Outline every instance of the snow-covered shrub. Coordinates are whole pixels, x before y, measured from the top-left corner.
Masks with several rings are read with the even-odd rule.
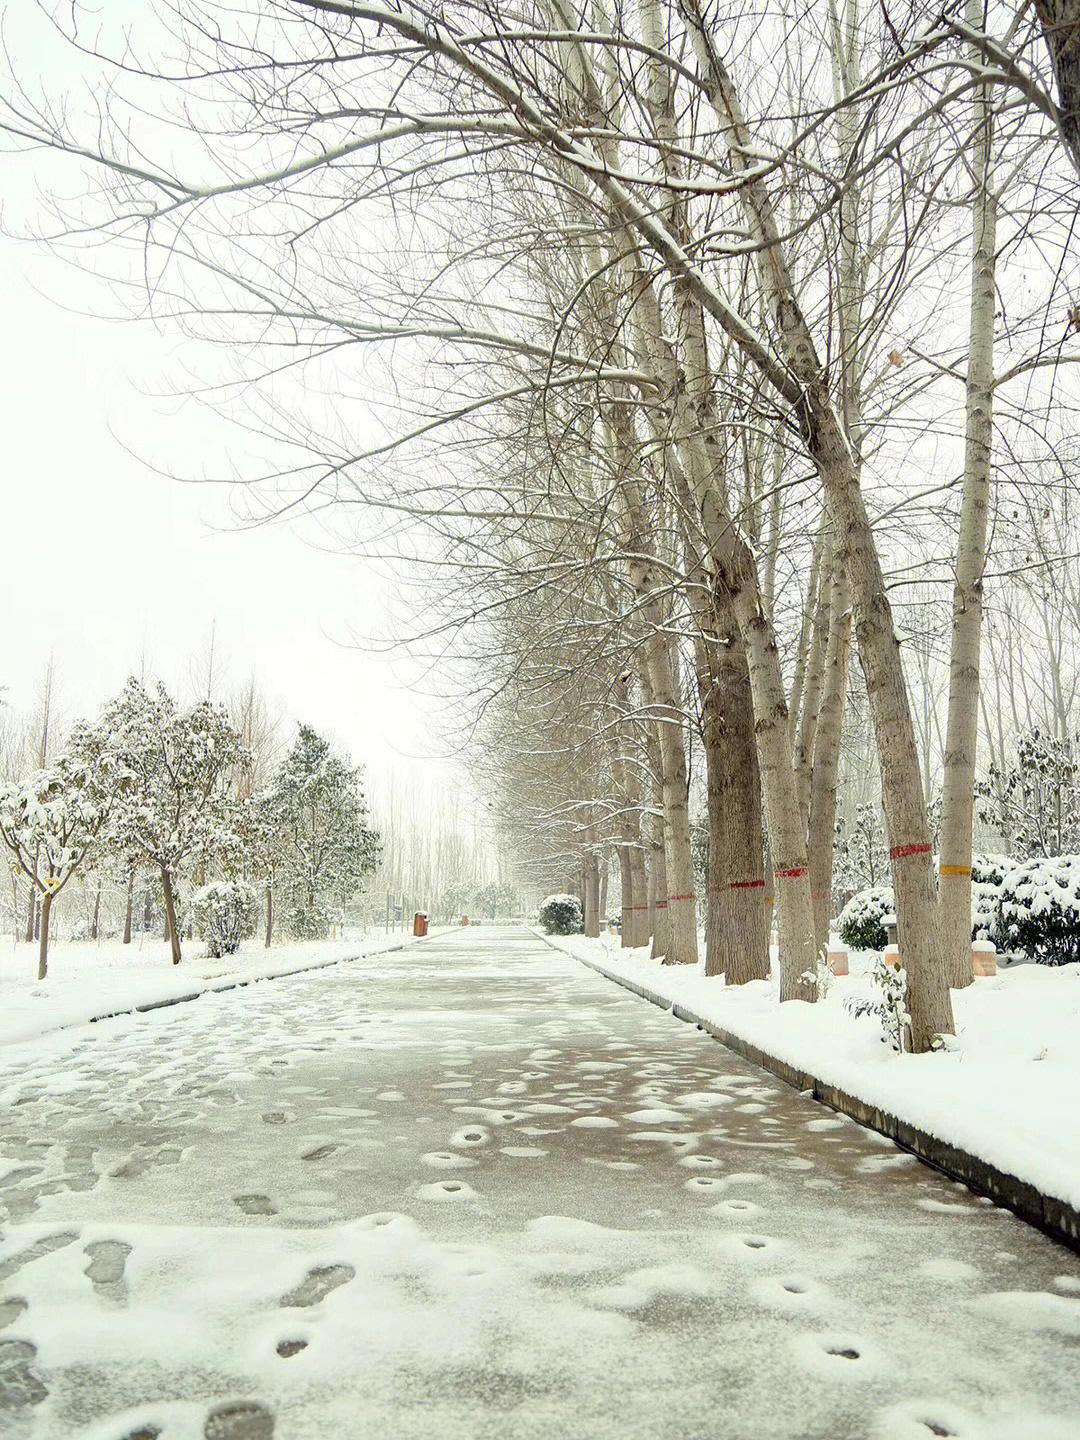
[[[972,941],[990,939],[994,925],[1001,888],[997,885],[978,881],[972,878],[971,889]]]
[[[973,883],[985,884],[1000,887],[1005,877],[1015,866],[1015,861],[1008,856],[973,853],[971,863]]]
[[[894,892],[891,886],[875,886],[858,892],[841,911],[836,923],[837,934],[853,949],[882,950],[887,942],[885,918],[895,914]],[[1002,881],[1011,864],[1006,857],[991,857],[974,855],[972,861],[971,909],[973,940],[993,939],[996,916]]]
[[[584,919],[581,903],[578,897],[570,894],[556,894],[546,897],[539,907],[538,917],[547,934],[567,935],[583,933]]]
[[[882,1041],[897,1053],[903,1053],[907,1047],[907,1031],[911,1018],[906,1008],[906,971],[902,968],[895,968],[882,956],[877,956],[870,977],[876,993],[873,997],[847,997],[844,1002],[847,1009],[855,1016],[871,1014],[878,1018],[882,1027]]]
[[[1014,862],[1006,856],[973,854],[971,892],[972,940],[988,940],[993,933],[1001,885],[1007,872],[1013,868]]]
[[[283,928],[290,937],[297,940],[315,940],[327,938],[335,915],[324,900],[317,895],[313,901],[309,896],[302,896],[287,907],[282,918]]]
[[[894,894],[891,886],[871,886],[856,893],[843,908],[836,922],[837,933],[851,949],[883,950],[888,940],[883,918],[894,913]]]
[[[1019,950],[1040,963],[1057,965],[1080,961],[1080,854],[1032,859],[1009,871],[1001,884],[991,938],[1000,950]]]
[[[193,917],[201,937],[207,942],[210,955],[216,958],[236,952],[243,940],[254,934],[258,913],[258,901],[255,889],[242,881],[220,881],[208,884],[196,892],[192,902]]]

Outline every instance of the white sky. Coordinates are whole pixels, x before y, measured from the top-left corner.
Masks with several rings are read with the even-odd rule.
[[[0,305],[6,337],[0,349],[0,483],[3,493],[0,580],[4,643],[0,655],[0,681],[16,709],[30,708],[51,650],[55,655],[59,698],[67,719],[92,711],[143,664],[181,691],[189,687],[190,663],[205,652],[211,632],[229,680],[237,684],[252,672],[276,707],[334,737],[370,768],[414,769],[413,757],[432,753],[422,700],[403,689],[391,659],[345,647],[351,631],[370,634],[383,628],[383,583],[372,567],[358,559],[318,552],[285,526],[238,532],[231,521],[227,489],[178,483],[151,469],[175,456],[180,473],[224,472],[227,447],[238,443],[207,411],[167,396],[171,340],[147,325],[94,318],[114,308],[110,295],[94,282],[24,243],[0,240]]]

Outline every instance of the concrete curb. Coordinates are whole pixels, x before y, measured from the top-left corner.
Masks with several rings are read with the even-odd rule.
[[[1065,1202],[1042,1194],[1033,1185],[1001,1170],[978,1157],[932,1135],[906,1121],[785,1062],[657,992],[606,969],[604,965],[570,954],[537,930],[537,936],[561,953],[689,1024],[693,1024],[737,1054],[825,1106],[881,1134],[928,1165],[1009,1210],[1070,1249],[1080,1253],[1080,1211]]]

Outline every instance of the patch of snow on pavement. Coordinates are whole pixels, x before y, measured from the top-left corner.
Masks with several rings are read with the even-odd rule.
[[[1080,1091],[1080,966],[1017,965],[953,993],[958,1045],[946,1052],[898,1056],[881,1044],[878,1023],[871,1017],[853,1018],[842,1003],[846,996],[867,993],[869,956],[853,953],[849,977],[835,977],[824,1001],[778,1003],[776,980],[727,987],[721,977],[705,977],[702,965],[665,967],[645,950],[621,950],[611,936],[592,941],[578,936],[548,939],[548,943],[616,977],[633,981],[779,1059],[988,1162],[1048,1195],[1080,1209],[1080,1108],[1063,1100]],[[820,1131],[835,1123],[824,1117],[812,1124]]]

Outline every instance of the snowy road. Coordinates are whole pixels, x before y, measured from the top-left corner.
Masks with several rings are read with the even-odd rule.
[[[518,930],[470,930],[421,947],[56,1035],[1,1061],[0,1432],[14,1440],[350,1440],[472,1437],[676,1440],[923,1440],[1073,1440],[1080,1431],[1080,1259],[857,1127],[793,1093],[704,1037]]]

